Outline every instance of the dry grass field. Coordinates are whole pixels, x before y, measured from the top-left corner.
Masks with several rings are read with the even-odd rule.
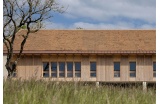
[[[120,86],[106,85],[101,85],[98,87],[92,84],[77,83],[71,82],[62,82],[58,83],[49,81],[44,81],[40,80],[38,81],[32,80],[28,81],[12,80],[6,80],[8,81],[3,81],[3,100],[4,104],[155,104],[156,102],[156,93],[154,87],[148,88],[147,92],[143,91],[141,86],[137,87],[137,86],[124,87]]]

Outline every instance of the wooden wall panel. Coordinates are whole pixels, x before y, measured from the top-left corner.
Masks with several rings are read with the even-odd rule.
[[[82,58],[82,56],[80,55],[74,55],[74,62],[81,62]]]
[[[156,62],[156,55],[153,55],[152,57],[152,61],[155,62]]]
[[[34,57],[33,60],[33,65],[34,63],[33,70],[33,75],[38,79],[40,79],[42,76],[42,61],[41,56],[32,56]]]
[[[121,55],[114,55],[113,57],[113,61],[116,62],[120,62],[121,60]]]
[[[26,70],[26,64],[25,66],[26,61],[24,56],[22,56],[18,63],[18,68],[17,66],[18,72],[18,78],[23,79],[27,78],[26,77],[26,73],[25,75],[26,71],[25,68]]]
[[[90,69],[89,64],[90,66],[89,57],[90,56],[82,56],[82,59],[81,64],[82,62],[81,67],[81,77],[82,81],[89,81],[90,77]]]
[[[123,81],[128,81],[129,79],[129,65],[128,56],[121,56],[120,69],[120,80]]]
[[[152,81],[153,79],[153,71],[152,64],[153,66],[152,62],[153,64],[152,60],[152,56],[145,56],[145,57],[144,63],[145,62],[144,66],[145,64],[144,69],[144,73],[143,71],[144,75],[144,81]]]
[[[42,55],[41,58],[42,62],[49,62],[49,60],[51,56],[47,55]]]
[[[144,72],[143,74],[144,66],[144,56],[143,55],[139,55],[138,54],[137,59],[136,63],[137,61],[136,72],[136,81],[143,81],[144,79]]]
[[[90,61],[95,61],[96,63],[97,59],[97,56],[95,55],[90,55],[89,58]]]
[[[67,55],[66,58],[66,62],[73,62],[73,55]]]
[[[98,56],[97,63],[97,81],[105,81],[105,57],[103,56]]]
[[[108,81],[113,81],[114,79],[114,75],[113,62],[113,57],[111,56],[106,56],[106,60],[105,73],[105,80]]]
[[[136,57],[137,59],[136,55],[129,55],[128,57],[130,62],[136,62]]]
[[[53,62],[57,62],[57,60],[58,56],[56,55],[51,55],[50,57],[50,61]]]
[[[26,79],[28,79],[32,77],[33,73],[33,60],[32,56],[26,56],[25,61],[26,59],[26,74],[25,72],[26,76]]]
[[[58,58],[58,62],[65,62],[66,60],[66,56],[64,55],[59,55]]]
[[[14,62],[17,58],[16,54],[15,56],[14,54],[12,58],[11,57],[11,62]]]

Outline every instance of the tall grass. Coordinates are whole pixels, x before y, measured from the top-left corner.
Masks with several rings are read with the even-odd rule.
[[[3,82],[3,98],[4,104],[155,104],[156,100],[156,94],[154,89],[152,88],[148,89],[148,91],[144,92],[141,87],[128,87],[126,88],[118,86],[101,86],[97,87],[94,85],[84,85],[83,83],[65,82],[55,83],[57,82],[46,81],[38,80],[40,81],[32,80],[28,81],[12,80],[8,80]]]

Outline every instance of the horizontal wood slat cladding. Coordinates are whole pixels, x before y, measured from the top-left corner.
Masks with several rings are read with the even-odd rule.
[[[129,65],[128,56],[121,56],[120,69],[120,80],[123,81],[129,81]]]
[[[105,71],[106,69],[105,76],[105,80],[108,81],[113,81],[114,77],[114,72],[113,61],[113,57],[111,56],[106,56],[106,64],[105,62],[106,66]]]
[[[81,67],[81,77],[82,81],[89,81],[90,77],[90,67],[89,56],[82,56],[82,59],[81,64],[82,62]]]

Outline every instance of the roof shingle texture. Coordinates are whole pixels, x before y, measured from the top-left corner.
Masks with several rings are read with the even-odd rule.
[[[24,51],[155,51],[156,49],[156,31],[154,30],[41,30],[36,33],[31,33],[28,38],[24,47]],[[25,34],[25,30],[20,30],[17,34],[14,45],[14,50],[19,50],[20,48],[20,44],[22,40],[23,39],[21,35]]]

